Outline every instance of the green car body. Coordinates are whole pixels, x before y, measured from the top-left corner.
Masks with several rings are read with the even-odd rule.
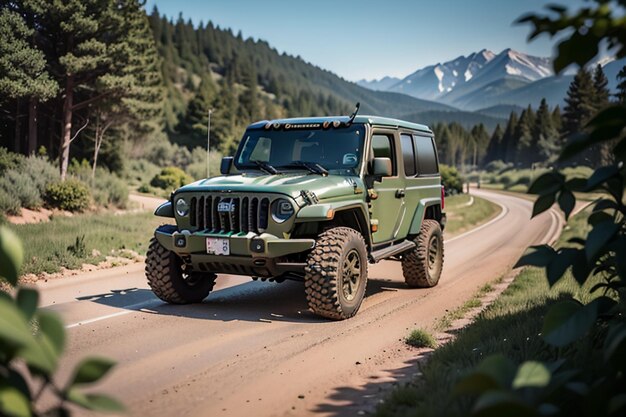
[[[257,278],[281,280],[287,278],[306,280],[307,259],[315,247],[321,233],[335,227],[351,228],[363,237],[368,259],[359,262],[377,262],[383,259],[401,259],[403,253],[414,248],[425,220],[436,222],[442,230],[445,225],[443,192],[432,130],[425,126],[393,119],[368,116],[357,116],[352,119],[344,117],[286,119],[259,122],[249,126],[235,158],[225,158],[222,164],[222,176],[201,180],[183,187],[172,193],[171,199],[156,210],[158,216],[174,218],[176,225],[160,227],[154,234],[160,246],[180,259],[183,270],[199,273],[225,273],[251,276]],[[273,132],[298,132],[303,144],[299,154],[314,156],[318,143],[309,144],[307,140],[315,135],[332,138],[337,131],[337,141],[347,134],[356,151],[330,156],[336,169],[294,167],[272,174],[262,167],[241,165],[243,161],[258,163],[250,158]],[[247,137],[249,142],[254,135],[256,141],[251,145],[244,144]],[[254,147],[246,152],[246,146]],[[346,146],[336,142],[337,147]]]

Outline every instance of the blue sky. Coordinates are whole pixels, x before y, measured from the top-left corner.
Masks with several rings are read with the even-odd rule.
[[[497,53],[508,47],[533,55],[551,56],[553,42],[542,36],[531,43],[526,42],[529,26],[513,25],[513,21],[526,12],[540,10],[548,3],[567,4],[574,8],[584,3],[580,0],[554,1],[534,0],[377,0],[319,0],[310,2],[277,0],[147,0],[146,8],[150,11],[155,3],[161,12],[176,18],[180,12],[195,23],[210,21],[224,28],[230,27],[236,33],[240,30],[244,37],[266,40],[279,51],[301,56],[305,60],[350,80],[378,78],[387,75],[403,77],[424,66],[445,61],[486,48]]]

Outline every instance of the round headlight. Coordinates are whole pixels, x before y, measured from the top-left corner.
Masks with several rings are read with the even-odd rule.
[[[175,209],[176,207],[176,212],[179,216],[183,217],[188,215],[189,213],[189,205],[185,200],[184,198],[179,198],[176,202]]]
[[[292,204],[288,200],[284,199],[276,199],[272,204],[272,217],[275,222],[281,223],[287,220],[294,214],[295,210]]]

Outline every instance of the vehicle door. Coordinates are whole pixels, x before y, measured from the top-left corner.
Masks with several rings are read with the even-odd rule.
[[[398,173],[398,133],[393,130],[374,130],[371,139],[371,161],[375,158],[387,158],[391,159],[392,175],[375,177],[373,173],[373,164],[369,164],[368,171],[369,177],[371,212],[372,223],[377,225],[377,230],[372,233],[373,244],[386,242],[395,239],[406,212],[404,192],[404,180]]]

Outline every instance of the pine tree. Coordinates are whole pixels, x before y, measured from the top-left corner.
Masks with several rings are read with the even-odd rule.
[[[15,123],[16,131],[14,139],[14,150],[19,152],[21,148],[20,122],[19,117],[20,100],[27,99],[29,104],[29,121],[27,153],[34,153],[37,147],[37,106],[40,101],[45,101],[55,96],[57,92],[58,86],[46,69],[46,61],[43,52],[30,42],[34,35],[34,29],[28,26],[22,15],[31,15],[36,12],[41,12],[41,7],[45,7],[45,4],[38,5],[37,3],[25,2],[32,7],[21,4],[22,8],[16,11],[5,8],[0,9],[0,105],[5,106],[14,101],[18,110],[15,116]]]
[[[517,113],[511,112],[503,137],[502,142],[502,153],[504,162],[513,162],[516,157],[516,151],[517,147],[516,138],[515,134],[518,122],[518,118]]]
[[[499,123],[497,124],[491,137],[489,141],[485,156],[483,159],[483,165],[496,160],[504,160],[503,149],[503,143],[504,131]]]
[[[585,125],[594,113],[595,109],[595,90],[593,81],[589,72],[584,68],[580,68],[569,87],[565,101],[566,103],[563,114],[563,120],[561,132],[566,138],[582,132]]]
[[[514,132],[514,139],[516,143],[516,148],[514,162],[523,164],[524,166],[529,166],[537,160],[537,148],[533,132],[535,124],[535,115],[533,110],[530,105],[526,109],[522,111],[519,121]]]
[[[258,120],[260,116],[259,107],[258,88],[256,72],[252,66],[248,66],[247,70],[244,76],[244,85],[245,89],[242,93],[239,99],[240,104],[239,115],[242,121],[249,123]]]
[[[213,108],[216,110],[212,118],[211,135],[211,145],[216,148],[228,153],[232,153],[235,140],[235,132],[237,116],[237,110],[238,106],[237,99],[234,93],[234,84],[229,84],[227,78],[223,78],[220,82],[220,89],[213,103]]]
[[[550,111],[545,98],[541,102],[536,115],[535,125],[533,131],[534,140],[537,145],[539,156],[541,161],[553,162],[558,155],[560,145],[558,129],[554,125],[553,120],[553,116]]]
[[[472,166],[476,167],[484,156],[487,147],[490,140],[490,137],[483,123],[478,123],[480,124],[474,126],[471,131],[472,162]]]
[[[601,65],[597,65],[593,75],[593,80],[595,92],[594,97],[594,107],[596,112],[597,112],[607,107],[610,103],[610,91],[608,87],[608,80],[605,75]]]

